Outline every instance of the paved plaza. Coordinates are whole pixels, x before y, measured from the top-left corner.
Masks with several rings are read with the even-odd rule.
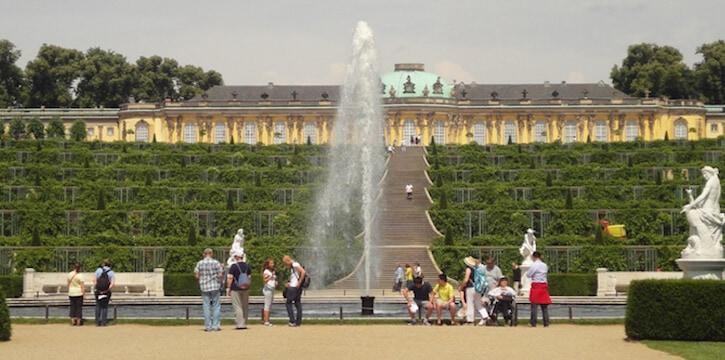
[[[653,350],[640,343],[625,341],[623,325],[553,325],[549,328],[509,327],[432,327],[396,325],[306,325],[295,329],[279,325],[269,328],[254,324],[247,330],[233,330],[228,325],[220,332],[204,332],[202,326],[173,326],[117,325],[100,328],[92,326],[72,327],[68,325],[53,324],[49,325],[14,325],[12,341],[0,343],[2,359],[126,359],[200,359],[223,358],[270,359],[293,358],[297,360],[312,359],[388,359],[438,357],[444,353],[454,357],[458,354],[468,358],[509,359],[585,359],[590,360],[607,359],[681,359],[675,356]],[[477,343],[481,345],[475,349],[465,349]]]

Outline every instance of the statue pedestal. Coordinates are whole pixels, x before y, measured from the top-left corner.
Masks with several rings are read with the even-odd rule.
[[[521,278],[521,288],[517,296],[525,297],[528,298],[531,288],[531,282],[532,284],[531,278],[525,275],[529,269],[531,264],[523,263],[519,267],[521,270],[522,275]]]
[[[684,278],[697,279],[712,279],[723,280],[723,271],[725,271],[725,259],[688,259],[682,258],[675,261],[684,273]]]

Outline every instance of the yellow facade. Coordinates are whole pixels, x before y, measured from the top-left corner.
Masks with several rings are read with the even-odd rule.
[[[447,84],[434,74],[425,72],[422,64],[397,64],[394,71],[381,77],[381,101],[383,117],[383,136],[387,144],[409,143],[411,136],[419,137],[425,146],[434,138],[439,144],[463,144],[472,142],[487,145],[560,141],[564,143],[591,141],[607,142],[640,140],[683,139],[694,140],[725,135],[725,117],[722,108],[708,107],[694,100],[674,100],[630,97],[602,83],[590,84],[463,84]],[[330,142],[340,96],[339,86],[275,85],[270,83],[266,86],[218,86],[191,100],[180,102],[168,101],[156,104],[135,103],[123,104],[119,109],[10,109],[0,111],[0,119],[7,121],[19,117],[24,119],[39,118],[46,123],[53,118],[61,118],[69,129],[75,119],[85,120],[89,140],[209,143],[289,144],[309,142],[319,144]]]

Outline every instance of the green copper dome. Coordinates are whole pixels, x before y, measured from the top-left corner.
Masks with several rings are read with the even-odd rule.
[[[383,98],[427,97],[446,98],[451,98],[451,92],[452,86],[448,84],[444,81],[436,74],[424,71],[424,64],[395,64],[395,71],[383,75],[381,80],[383,85],[381,91]]]

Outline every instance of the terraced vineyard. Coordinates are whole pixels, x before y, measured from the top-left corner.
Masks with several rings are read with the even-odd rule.
[[[660,141],[656,142],[548,144],[516,145],[489,147],[474,145],[429,147],[428,160],[432,165],[428,173],[435,184],[429,191],[436,202],[430,212],[436,227],[448,236],[438,242],[434,252],[441,268],[459,268],[460,256],[468,252],[491,254],[498,258],[501,265],[519,259],[518,250],[526,229],[530,227],[536,230],[539,242],[554,271],[593,273],[596,268],[605,267],[615,270],[675,270],[679,251],[685,247],[689,224],[679,210],[687,201],[686,189],[692,187],[694,196],[705,183],[699,171],[704,165],[725,168],[724,143],[722,139],[691,142]],[[615,238],[601,231],[596,220],[626,225],[627,238]]]
[[[309,220],[315,183],[323,170],[326,159],[326,147],[306,145],[251,146],[244,144],[193,144],[64,142],[48,141],[5,142],[0,149],[0,274],[21,273],[26,266],[43,271],[65,271],[70,262],[78,260],[92,267],[105,257],[113,257],[120,271],[147,271],[155,267],[164,267],[169,272],[189,272],[204,246],[216,246],[222,258],[238,228],[244,228],[253,265],[270,256],[304,250],[306,226]]]

